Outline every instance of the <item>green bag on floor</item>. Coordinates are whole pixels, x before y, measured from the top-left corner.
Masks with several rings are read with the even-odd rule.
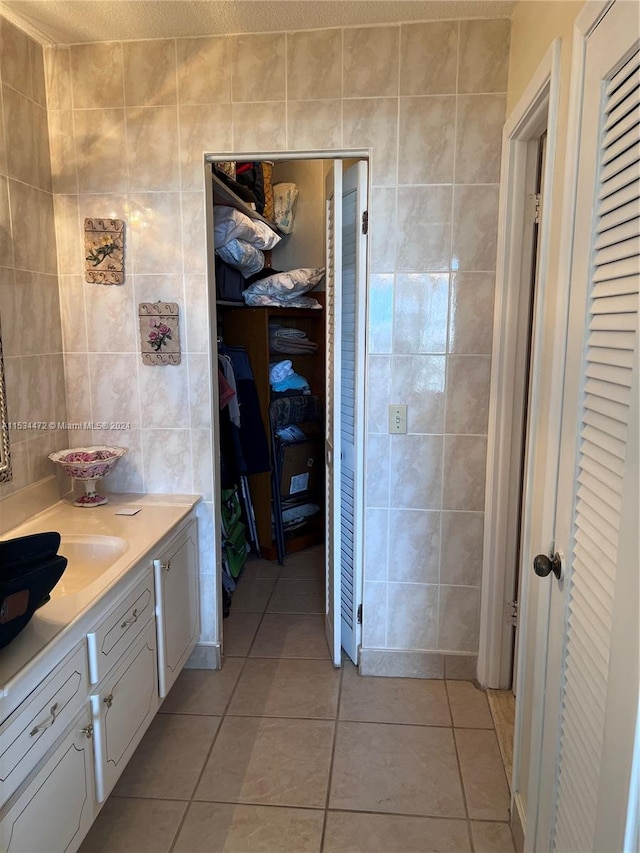
[[[248,548],[245,535],[245,525],[240,521],[236,521],[229,533],[223,540],[222,545],[223,558],[230,574],[233,578],[237,578],[246,561],[248,552]]]

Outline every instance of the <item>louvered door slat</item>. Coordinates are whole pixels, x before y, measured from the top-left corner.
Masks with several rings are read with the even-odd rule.
[[[593,850],[606,705],[613,607],[631,386],[637,376],[637,331],[640,269],[640,218],[639,64],[637,51],[606,84],[606,95],[600,107],[601,127],[596,197],[599,218],[592,235],[593,265],[588,293],[589,311],[581,380],[583,390],[573,520],[573,534],[567,582],[569,592],[553,847],[559,853],[582,853]]]

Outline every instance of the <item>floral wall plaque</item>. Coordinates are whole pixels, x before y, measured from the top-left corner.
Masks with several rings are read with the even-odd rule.
[[[86,218],[84,222],[85,270],[85,282],[110,285],[124,283],[124,221],[119,219],[99,218]]]
[[[147,365],[176,365],[180,363],[181,359],[179,335],[179,310],[178,303],[158,302],[156,303],[139,303],[139,312],[142,362]]]

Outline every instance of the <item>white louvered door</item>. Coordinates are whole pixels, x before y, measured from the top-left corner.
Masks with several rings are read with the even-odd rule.
[[[367,165],[365,161],[360,161],[345,171],[342,194],[342,258],[341,339],[340,482],[340,554],[341,596],[340,613],[342,646],[353,662],[357,662],[362,627],[358,620],[358,607],[362,601],[362,573],[359,569],[362,557],[363,472],[364,432],[364,341],[366,265],[367,238],[362,229],[363,214],[366,210]]]
[[[631,646],[613,646],[614,614],[620,611],[620,598],[638,576],[637,534],[634,555],[619,551],[620,537],[628,534],[623,525],[623,496],[638,488],[638,470],[627,465],[628,442],[637,440],[638,328],[638,296],[640,276],[640,55],[638,51],[638,14],[636,4],[616,2],[587,39],[570,291],[570,306],[557,503],[555,547],[564,556],[564,580],[540,579],[539,583],[552,583],[549,653],[562,655],[562,683],[547,678],[542,766],[556,769],[553,780],[541,774],[536,849],[572,853],[623,849],[630,769],[620,765],[612,773],[610,752],[619,748],[623,725],[613,728],[615,693],[611,675],[628,668],[627,678],[637,680],[638,614],[626,627]],[[620,807],[615,821],[609,813],[614,800]]]
[[[341,594],[340,554],[341,546],[340,490],[341,464],[339,448],[340,432],[342,349],[339,344],[342,336],[341,314],[342,290],[342,161],[336,159],[326,178],[325,192],[326,202],[325,226],[326,230],[326,395],[325,422],[326,507],[325,548],[326,574],[326,603],[325,630],[333,662],[336,667],[341,665],[341,620],[340,616]]]

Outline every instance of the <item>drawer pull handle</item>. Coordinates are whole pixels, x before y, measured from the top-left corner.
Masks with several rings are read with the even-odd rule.
[[[121,623],[121,629],[124,629],[130,625],[134,624],[138,619],[138,612],[136,607],[132,612],[132,618],[126,620]]]
[[[81,733],[85,735],[87,739],[91,739],[93,735],[93,730],[94,728],[92,722],[85,727],[81,729]]]
[[[111,693],[103,699],[104,702],[107,706],[109,709],[112,705],[113,701],[113,694]]]
[[[171,569],[171,561],[169,560],[165,563],[161,563],[161,569],[164,571],[169,572]]]
[[[58,703],[55,703],[50,710],[51,719],[45,723],[34,727],[30,733],[31,738],[38,733],[47,729],[54,724],[57,715],[58,707]]]

